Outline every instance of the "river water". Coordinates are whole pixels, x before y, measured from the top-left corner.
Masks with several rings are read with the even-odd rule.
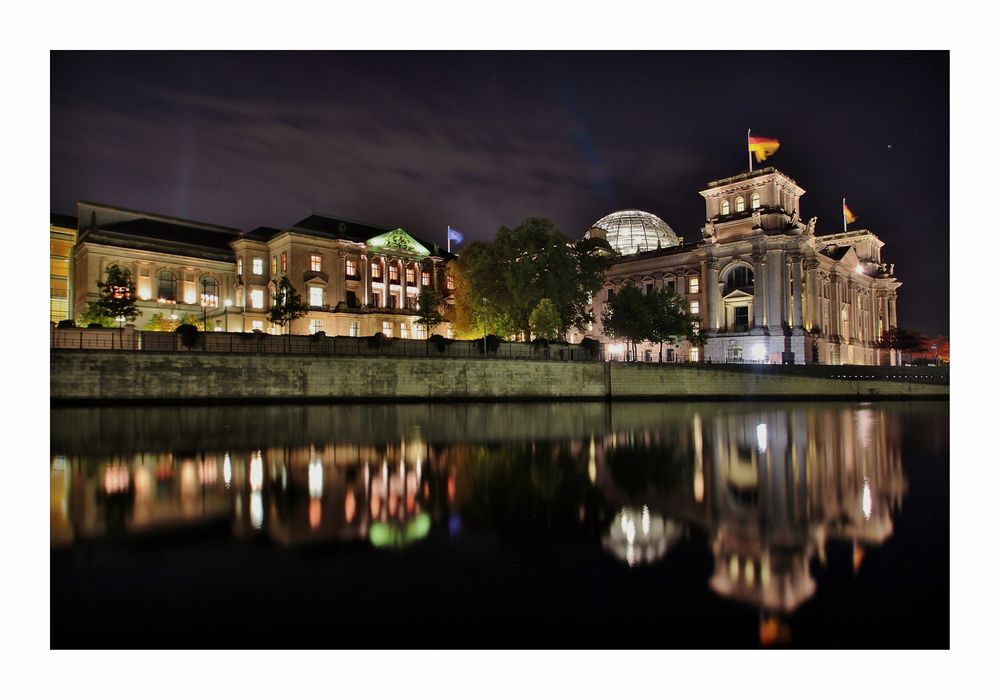
[[[949,644],[949,406],[947,402],[596,403],[60,408],[51,410],[51,643],[54,648],[795,648],[947,648]]]

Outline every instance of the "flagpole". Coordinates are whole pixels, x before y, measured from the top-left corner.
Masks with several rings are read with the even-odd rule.
[[[747,137],[748,155],[748,159],[749,171],[752,172],[753,168],[752,158],[752,154],[750,148],[750,140],[751,130],[748,128]]]
[[[846,197],[842,199],[842,209],[843,225],[843,229],[846,234],[847,231],[847,224],[846,201]]]

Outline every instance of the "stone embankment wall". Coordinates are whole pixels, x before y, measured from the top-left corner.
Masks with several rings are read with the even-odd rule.
[[[792,397],[806,399],[839,398],[947,398],[948,385],[891,381],[842,379],[704,368],[697,365],[630,365],[610,363],[425,358],[317,357],[296,355],[218,354],[52,350],[50,354],[50,388],[52,401],[88,403],[131,401],[151,402],[334,401],[565,400],[716,398],[727,399]]]

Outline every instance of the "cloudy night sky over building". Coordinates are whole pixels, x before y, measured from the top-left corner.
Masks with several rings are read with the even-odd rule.
[[[705,216],[700,191],[708,182],[747,170],[746,131],[780,140],[780,150],[759,167],[774,166],[804,186],[802,219],[818,216],[817,233],[841,231],[841,197],[859,218],[850,228],[869,228],[884,240],[883,259],[894,264],[900,281],[900,325],[931,335],[948,334],[949,239],[949,61],[947,52],[752,52],[570,53],[517,52],[279,53],[53,52],[51,60],[51,211],[74,215],[76,200],[89,200],[245,229],[290,226],[313,211],[390,228],[400,227],[443,246],[448,225],[466,233],[466,240],[491,240],[500,226],[514,226],[530,215],[550,218],[573,239],[608,212],[628,208],[644,209],[663,218],[687,242],[698,241]]]

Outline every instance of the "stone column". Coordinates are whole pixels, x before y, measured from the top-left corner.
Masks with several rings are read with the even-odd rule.
[[[818,280],[817,270],[820,264],[814,258],[804,261],[804,267],[806,271],[806,286],[808,293],[807,315],[806,324],[810,330],[817,331],[821,323],[821,315],[820,300],[822,295]]]
[[[761,330],[764,326],[764,312],[766,304],[767,295],[766,291],[767,287],[766,279],[765,256],[763,253],[758,253],[751,256],[754,263],[754,297],[753,301],[754,307],[753,325],[755,330]]]
[[[718,317],[718,313],[720,297],[718,285],[719,265],[718,260],[714,258],[709,258],[704,264],[705,293],[703,295],[706,301],[706,316],[708,324],[707,330],[715,332],[719,328]]]
[[[802,330],[803,322],[803,294],[801,268],[802,256],[797,254],[790,254],[789,258],[791,269],[792,299],[793,303],[792,325],[793,329]]]
[[[846,306],[848,313],[848,334],[847,341],[851,344],[856,344],[857,340],[856,322],[857,314],[856,302],[857,300],[857,290],[854,282],[848,279],[847,282],[847,293]]]
[[[896,302],[897,296],[895,292],[891,292],[888,298],[888,304],[889,324],[890,328],[897,328],[897,311]]]
[[[362,304],[367,307],[372,304],[373,289],[372,285],[371,264],[374,259],[363,253],[360,257],[360,263],[362,268],[361,273],[361,277],[364,287]]]
[[[335,307],[341,302],[346,300],[346,261],[347,253],[344,251],[338,251],[335,257],[337,262],[331,274],[332,290],[332,296],[328,295],[326,302],[330,307]]]
[[[832,329],[830,336],[834,341],[841,341],[842,328],[841,315],[841,281],[839,276],[835,273],[831,273],[830,278],[831,291],[830,308],[830,318]]]
[[[771,334],[779,334],[783,332],[784,306],[784,300],[787,295],[787,269],[783,262],[783,251],[773,250],[767,252],[768,286],[767,326]]]

